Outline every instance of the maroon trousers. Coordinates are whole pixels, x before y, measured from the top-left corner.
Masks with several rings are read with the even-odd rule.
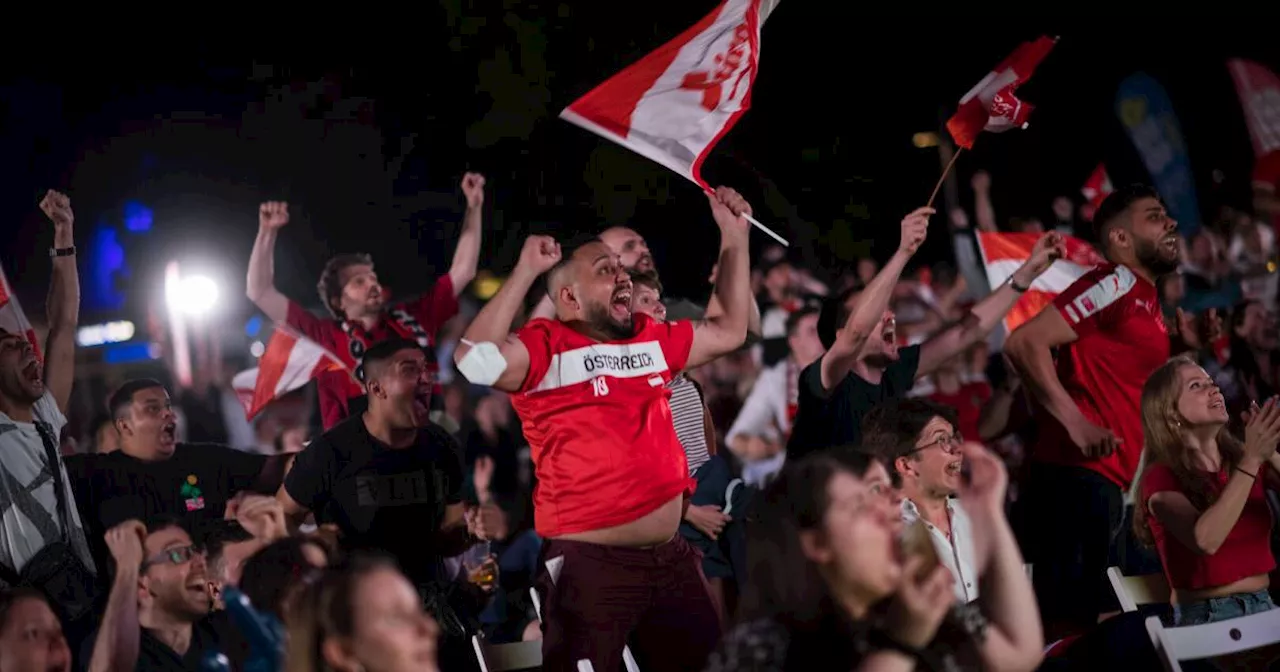
[[[641,669],[666,672],[701,671],[720,636],[720,624],[701,567],[701,554],[677,534],[670,542],[646,549],[615,547],[572,541],[546,540],[537,585],[543,606],[543,669],[549,672],[576,672],[578,660],[589,659],[597,672],[615,672],[622,669],[622,649],[629,643]]]

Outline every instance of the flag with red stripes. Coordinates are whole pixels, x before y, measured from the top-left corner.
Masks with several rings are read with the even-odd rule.
[[[327,371],[347,369],[339,358],[314,341],[284,328],[277,326],[260,359],[258,367],[241,372],[233,378],[232,386],[245,409],[246,417],[251,420],[274,400],[305,385],[318,375]]]
[[[727,133],[750,106],[751,92],[759,68],[760,28],[778,0],[724,0],[715,10],[679,36],[642,58],[569,105],[560,115],[562,119],[609,139],[662,165],[706,188],[700,172],[703,162],[716,142]]]
[[[1244,59],[1228,60],[1228,67],[1236,87],[1245,116],[1256,156],[1261,157],[1280,148],[1280,77],[1264,66]]]
[[[1091,245],[1077,238],[1064,236],[1067,257],[1057,261],[1031,285],[1031,289],[1020,298],[1004,320],[1007,331],[1011,332],[1052,302],[1056,296],[1093,267],[1106,262]],[[978,232],[977,237],[990,286],[999,287],[1029,258],[1033,247],[1042,234],[1028,233]]]
[[[35,331],[25,315],[9,283],[2,267],[0,267],[0,328],[10,333],[24,335],[30,343],[38,360],[43,362],[43,355]]]
[[[1023,43],[1009,56],[1000,63],[963,97],[956,112],[945,126],[957,145],[970,150],[981,131],[1001,132],[1016,128],[1025,128],[1033,106],[1020,100],[1016,95],[1017,88],[1028,80],[1036,68],[1056,43],[1056,38],[1041,37],[1033,42]]]
[[[1088,204],[1095,210],[1107,196],[1114,192],[1114,188],[1112,182],[1107,172],[1104,164],[1099,164],[1084,184],[1081,191]]]

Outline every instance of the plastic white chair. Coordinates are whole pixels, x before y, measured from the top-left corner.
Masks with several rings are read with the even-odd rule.
[[[1107,575],[1123,612],[1136,612],[1139,606],[1150,604],[1168,604],[1171,596],[1171,590],[1163,574],[1152,574],[1137,576],[1124,576],[1118,567],[1113,566],[1108,568]]]
[[[1181,662],[1226,656],[1280,644],[1280,609],[1273,609],[1265,612],[1208,624],[1166,628],[1158,617],[1151,617],[1146,620],[1146,626],[1167,669],[1171,672],[1182,672]],[[1263,665],[1260,669],[1271,669]]]
[[[505,672],[542,667],[542,642],[538,641],[503,644],[490,644],[476,635],[471,640],[482,672]]]

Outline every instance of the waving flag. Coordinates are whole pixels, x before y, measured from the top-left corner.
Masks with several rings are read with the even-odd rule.
[[[1029,291],[1023,294],[1004,320],[1005,327],[1010,333],[1021,324],[1035,315],[1088,270],[1105,261],[1090,244],[1073,237],[1064,236],[1067,257],[1057,261],[1033,283]],[[990,286],[994,288],[1000,286],[1024,263],[1030,258],[1031,251],[1041,234],[1027,233],[978,232],[977,237]]]
[[[232,386],[245,409],[246,417],[251,420],[272,401],[307,384],[312,378],[326,371],[345,369],[341,360],[316,342],[278,326],[259,361],[259,367],[238,373],[232,380]]]
[[[1088,204],[1095,210],[1107,196],[1115,190],[1104,164],[1099,164],[1094,170],[1083,186],[1081,191]]]
[[[1246,119],[1256,156],[1261,157],[1280,148],[1280,77],[1262,65],[1244,59],[1235,59],[1227,62],[1236,87]]]
[[[617,74],[568,106],[559,117],[641,154],[705,188],[709,188],[699,171],[714,144],[727,133],[750,106],[751,89],[757,75],[760,46],[760,27],[777,2],[757,0],[724,0],[714,11],[688,30]]]
[[[1163,87],[1155,80],[1142,73],[1135,73],[1121,82],[1116,99],[1116,111],[1134,146],[1151,176],[1155,187],[1167,204],[1169,211],[1178,222],[1179,232],[1188,237],[1200,228],[1200,214],[1194,178],[1181,129],[1171,101]]]
[[[22,310],[16,297],[13,293],[1,266],[0,269],[0,328],[10,333],[24,335],[30,343],[38,360],[43,361],[43,355],[35,332]]]
[[[1018,87],[1029,79],[1036,68],[1057,42],[1054,38],[1042,37],[1032,42],[1023,43],[963,97],[955,114],[945,125],[957,145],[970,150],[980,131],[1001,132],[1014,128],[1025,128],[1033,106],[1018,99],[1015,94]]]

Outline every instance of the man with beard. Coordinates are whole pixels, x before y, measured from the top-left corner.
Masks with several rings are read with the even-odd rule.
[[[1038,277],[1066,252],[1060,233],[1045,233],[1037,242],[1029,259],[1011,275],[1009,280],[971,308],[965,318],[935,334],[922,344],[899,349],[894,312],[887,305],[904,267],[923,242],[932,208],[919,208],[902,220],[899,249],[865,288],[849,290],[824,302],[818,323],[818,334],[827,352],[801,372],[798,393],[798,409],[787,446],[787,461],[794,461],[813,451],[860,443],[862,418],[875,406],[887,400],[905,396],[919,377],[930,375],[939,366],[987,337]],[[874,324],[870,330],[859,325]]]
[[[365,405],[363,358],[373,343],[392,338],[415,340],[421,347],[432,347],[438,329],[458,312],[457,298],[476,275],[480,246],[485,179],[477,173],[466,173],[461,184],[467,203],[466,216],[449,272],[438,279],[431,292],[415,300],[389,306],[370,257],[364,254],[342,254],[329,259],[317,284],[320,297],[334,320],[321,319],[280,293],[274,286],[273,251],[278,231],[290,221],[287,203],[269,202],[260,205],[259,232],[250,257],[246,294],[274,323],[287,325],[341,358],[352,373],[333,371],[320,374],[317,381],[323,426],[327,431],[349,415],[358,415]]]
[[[698,554],[677,532],[692,485],[685,456],[674,429],[667,385],[674,375],[732,351],[745,342],[750,304],[747,205],[735,191],[721,187],[710,199],[713,216],[722,233],[716,292],[724,312],[697,322],[660,322],[631,311],[632,283],[619,255],[597,238],[564,256],[553,239],[536,235],[527,240],[518,263],[507,282],[470,325],[455,355],[459,371],[472,382],[510,391],[529,443],[539,484],[535,494],[535,526],[544,540],[544,570],[538,580],[544,612],[543,668],[553,672],[574,670],[578,660],[589,659],[597,670],[618,670],[629,635],[645,669],[700,670],[719,635],[718,619],[699,566]],[[510,326],[534,281],[549,270],[548,289],[556,309],[556,320],[534,319],[509,339]]]
[[[31,585],[43,590],[73,576],[64,570],[73,569],[82,593],[49,594],[52,605],[60,609],[69,637],[81,637],[91,612],[95,568],[74,498],[73,491],[58,450],[59,437],[67,422],[65,412],[75,376],[75,338],[79,306],[79,289],[73,231],[74,214],[67,196],[50,190],[39,205],[53,223],[52,275],[47,304],[49,330],[43,362],[38,354],[33,332],[21,333],[0,328],[0,543],[0,587]],[[10,302],[0,282],[0,307]]]
[[[343,551],[380,551],[394,556],[444,631],[442,668],[451,669],[470,660],[463,625],[449,605],[451,583],[443,570],[443,558],[458,556],[486,534],[483,519],[466,516],[462,495],[465,480],[460,449],[454,437],[428,419],[435,374],[426,350],[410,339],[391,339],[374,345],[364,356],[369,409],[346,420],[316,439],[300,452],[277,495],[294,529],[312,512],[318,525],[335,525],[339,532]]]
[[[1105,577],[1111,543],[1121,526],[1124,506],[1123,496],[1136,474],[1143,446],[1140,400],[1142,388],[1149,375],[1169,358],[1172,346],[1155,287],[1158,276],[1178,269],[1179,247],[1175,224],[1153,188],[1135,184],[1112,193],[1098,208],[1093,222],[1101,250],[1109,263],[1093,268],[1056,297],[1052,305],[1012,332],[1004,348],[1042,409],[1039,437],[1028,453],[1031,463],[1019,503],[1019,519],[1049,640],[1094,626],[1101,610],[1114,599]]]

